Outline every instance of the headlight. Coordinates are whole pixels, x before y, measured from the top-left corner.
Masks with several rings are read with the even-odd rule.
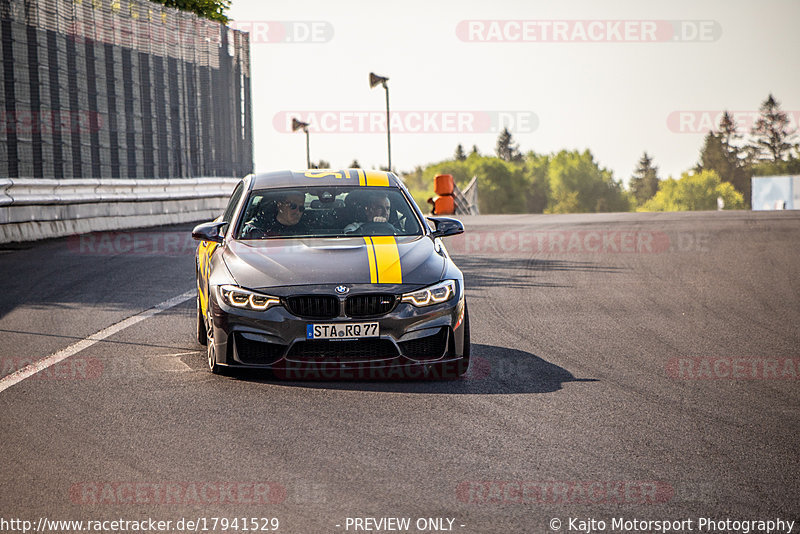
[[[436,284],[402,296],[402,301],[410,303],[415,306],[420,307],[428,306],[441,303],[447,301],[455,295],[455,281],[451,280],[447,280]]]
[[[260,311],[266,310],[272,306],[280,304],[280,299],[275,297],[258,293],[233,285],[223,285],[218,287],[220,296],[225,303],[235,308],[248,309]]]

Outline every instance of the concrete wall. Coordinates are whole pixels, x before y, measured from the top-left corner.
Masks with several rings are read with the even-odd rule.
[[[221,214],[238,178],[193,178],[187,179],[127,180],[105,179],[50,180],[46,179],[0,179],[0,243],[28,241],[96,231],[116,230],[197,221],[210,220]]]

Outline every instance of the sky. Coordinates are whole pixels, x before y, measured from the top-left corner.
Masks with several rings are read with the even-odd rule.
[[[382,86],[369,88],[369,72],[388,77],[391,120],[392,167],[399,172],[451,158],[459,142],[468,152],[474,144],[482,154],[493,154],[499,131],[506,125],[523,152],[551,153],[564,149],[590,150],[600,165],[613,171],[615,179],[627,181],[645,150],[655,160],[661,178],[678,177],[696,164],[705,134],[724,109],[735,112],[743,131],[749,128],[768,94],[773,93],[796,126],[800,113],[800,70],[798,66],[800,7],[799,0],[672,0],[666,3],[649,0],[572,0],[545,2],[536,0],[367,2],[351,0],[274,2],[259,0],[234,0],[229,13],[234,27],[250,32],[255,171],[306,168],[305,135],[290,130],[292,116],[309,122],[311,161],[323,159],[335,167],[347,167],[355,159],[366,169],[387,165],[386,94]]]

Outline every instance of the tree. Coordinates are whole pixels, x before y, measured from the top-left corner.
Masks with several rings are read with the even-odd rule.
[[[720,120],[719,127],[719,132],[721,141],[725,150],[729,155],[738,159],[741,153],[741,149],[738,144],[742,137],[738,130],[738,125],[733,116],[729,111],[725,110]]]
[[[788,160],[775,162],[769,161],[760,162],[754,165],[750,169],[753,176],[797,175],[800,175],[800,158],[796,157],[790,157]]]
[[[780,109],[780,104],[770,93],[767,99],[760,106],[760,115],[750,133],[755,137],[753,145],[762,160],[770,160],[774,162],[784,160],[784,156],[793,148],[792,142],[795,136],[796,130],[789,130],[789,120],[787,114]]]
[[[480,155],[480,153],[477,147],[477,145],[473,145],[471,152],[471,155]]]
[[[700,160],[695,168],[696,173],[705,170],[715,171],[722,181],[731,183],[738,192],[742,193],[746,203],[749,204],[751,192],[750,181],[751,171],[748,164],[748,158],[743,148],[738,145],[738,140],[742,137],[737,131],[737,125],[731,114],[725,110],[720,120],[718,132],[711,131],[706,135],[700,155]]]
[[[327,169],[331,168],[330,163],[324,160],[321,159],[317,162],[311,162],[311,168],[314,169]]]
[[[461,144],[458,144],[455,152],[454,159],[458,161],[462,161],[466,160],[466,155]]]
[[[150,0],[156,3],[194,13],[202,17],[217,21],[226,24],[230,21],[226,14],[226,10],[230,8],[231,0]]]
[[[619,182],[614,180],[611,171],[599,167],[589,149],[583,152],[562,150],[550,158],[548,169],[550,188],[550,197],[546,213],[583,213],[603,211],[630,211],[631,201]]]
[[[351,163],[349,167],[350,168],[359,169],[361,168],[359,163],[356,158]]]
[[[629,188],[636,201],[637,205],[641,206],[656,194],[659,188],[658,167],[652,165],[653,161],[651,157],[645,151],[630,181]]]
[[[496,155],[501,159],[508,162],[517,162],[522,161],[523,157],[519,150],[518,146],[513,142],[512,135],[507,127],[499,134],[496,146]]]
[[[712,170],[705,170],[694,174],[684,173],[679,180],[670,178],[662,182],[659,192],[643,206],[638,211],[674,211],[717,210],[717,200],[720,196],[724,202],[724,209],[741,209],[745,207],[743,195],[736,191],[730,183],[722,182],[718,174]]]
[[[525,195],[527,211],[529,213],[543,213],[547,207],[550,196],[550,185],[548,172],[550,161],[550,156],[544,155],[539,155],[532,152],[527,152],[525,159],[525,176],[528,182],[527,190]]]
[[[526,205],[524,193],[527,185],[522,166],[513,164],[494,157],[480,157],[471,161],[469,176],[478,176],[480,212],[491,213],[526,213]]]

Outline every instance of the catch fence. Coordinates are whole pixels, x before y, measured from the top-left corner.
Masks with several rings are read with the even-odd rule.
[[[252,171],[252,124],[249,45],[248,34],[197,16],[145,0],[0,0],[0,43],[3,71],[0,87],[0,178],[121,178],[240,177]]]

